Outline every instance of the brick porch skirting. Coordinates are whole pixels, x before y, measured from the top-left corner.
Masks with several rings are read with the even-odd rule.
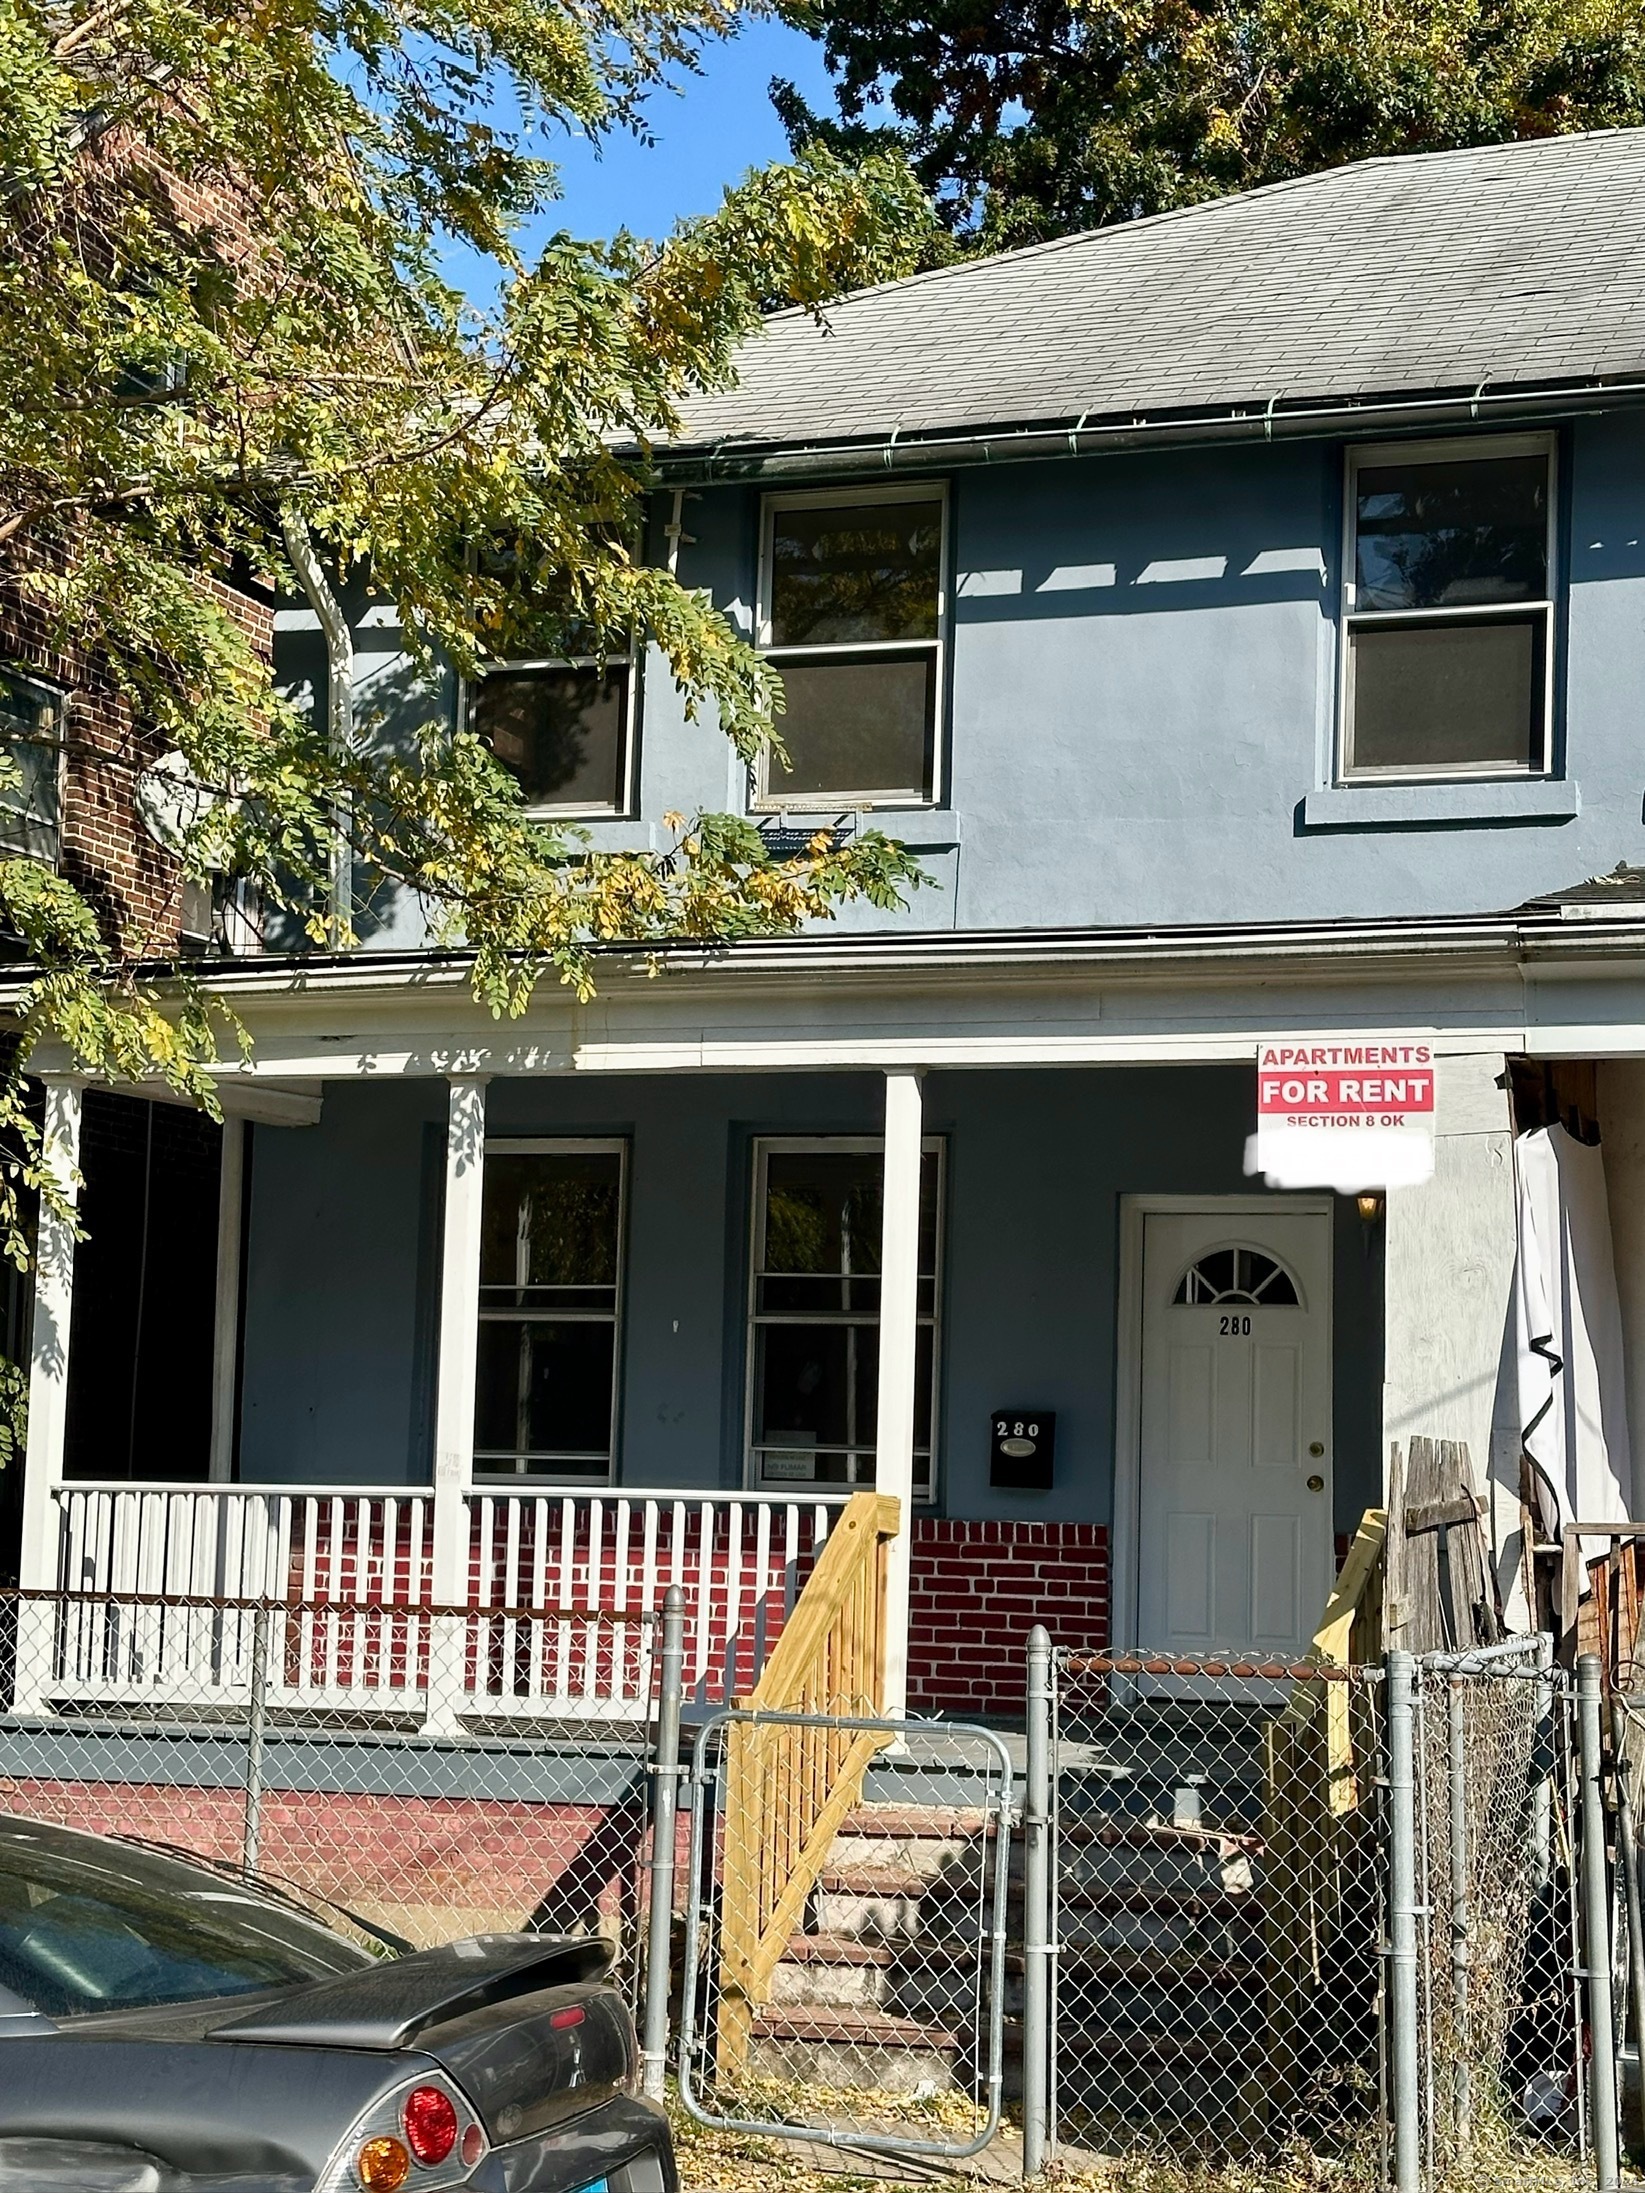
[[[914,1523],[909,1656],[909,1706],[914,1712],[1020,1718],[1025,1710],[1025,1657],[1028,1632],[1042,1622],[1057,1643],[1100,1646],[1107,1642],[1109,1614],[1108,1528],[1101,1524],[963,1521],[924,1517]]]

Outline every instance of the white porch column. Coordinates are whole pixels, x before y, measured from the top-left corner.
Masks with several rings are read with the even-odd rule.
[[[54,1212],[42,1198],[37,1231],[19,1575],[24,1591],[54,1591],[60,1582],[56,1490],[62,1480],[66,1421],[83,1078],[47,1075],[41,1160],[60,1190],[67,1209]],[[38,1711],[49,1683],[53,1625],[49,1606],[25,1604],[20,1610],[16,1670],[15,1710]]]
[[[458,1607],[467,1605],[469,1536],[466,1500],[472,1469],[476,1390],[479,1288],[487,1078],[484,1074],[449,1076],[432,1507],[431,1591],[435,1605]],[[427,1726],[454,1730],[462,1703],[466,1624],[449,1620],[436,1623],[431,1637]]]
[[[883,1172],[883,1210],[876,1447],[876,1490],[900,1501],[900,1529],[889,1550],[885,1620],[884,1713],[897,1718],[906,1714],[910,1583],[922,1136],[922,1090],[919,1070],[887,1072]]]

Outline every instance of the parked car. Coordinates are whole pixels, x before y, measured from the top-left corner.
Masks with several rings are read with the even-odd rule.
[[[495,1934],[416,1951],[386,1935],[369,1948],[292,1896],[162,1849],[0,1815],[0,2187],[9,2193],[433,2193],[677,2193],[667,2120],[634,2092],[638,2051],[622,1997],[606,1983],[611,1950],[597,1939]]]

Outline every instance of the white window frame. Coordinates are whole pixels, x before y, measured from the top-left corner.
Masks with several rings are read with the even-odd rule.
[[[863,788],[815,793],[785,792],[770,785],[769,752],[762,750],[751,773],[751,806],[756,813],[836,813],[893,809],[932,809],[941,805],[943,795],[947,664],[950,641],[952,541],[948,482],[911,480],[887,484],[774,492],[762,497],[755,625],[755,647],[780,673],[785,659],[838,655],[842,658],[928,650],[934,663],[930,782],[928,786]],[[774,587],[774,520],[779,511],[798,508],[854,508],[895,503],[934,501],[940,504],[937,627],[935,639],[793,644],[775,648],[771,643],[772,598]]]
[[[1351,445],[1345,452],[1340,631],[1336,705],[1336,783],[1352,785],[1541,779],[1551,775],[1554,731],[1556,615],[1560,578],[1557,561],[1558,447],[1554,433],[1541,432]],[[1355,604],[1357,561],[1357,480],[1361,469],[1402,462],[1462,463],[1525,455],[1542,455],[1547,467],[1546,592],[1541,599],[1421,609],[1361,610]],[[1526,766],[1500,762],[1420,767],[1356,767],[1352,757],[1351,682],[1354,631],[1386,622],[1448,624],[1487,620],[1524,619],[1535,614],[1541,617],[1543,664],[1541,756]]]
[[[482,1301],[477,1309],[477,1324],[520,1321],[609,1324],[612,1330],[612,1384],[609,1452],[605,1476],[554,1470],[551,1459],[546,1466],[506,1471],[500,1466],[504,1458],[474,1448],[470,1475],[475,1491],[485,1492],[516,1486],[558,1485],[590,1488],[617,1483],[620,1456],[622,1371],[625,1313],[630,1147],[628,1137],[580,1137],[553,1135],[486,1137],[483,1156],[547,1156],[614,1155],[619,1159],[616,1276],[612,1310],[538,1311],[488,1310]]]
[[[48,704],[54,710],[56,729],[50,740],[32,741],[0,734],[0,742],[8,748],[21,744],[45,744],[53,748],[56,810],[52,825],[52,847],[50,853],[22,848],[0,848],[0,857],[33,858],[55,869],[61,862],[66,786],[66,733],[70,694],[65,688],[7,661],[0,661],[0,677]]]
[[[533,818],[567,820],[631,820],[636,810],[638,695],[640,676],[638,649],[600,659],[593,656],[546,656],[505,659],[487,663],[477,677],[460,679],[457,720],[473,730],[478,688],[489,676],[547,671],[620,669],[626,672],[626,698],[622,718],[622,750],[618,804],[603,803],[554,802],[529,804],[524,811]]]
[[[791,1312],[761,1314],[757,1305],[768,1161],[773,1154],[820,1154],[875,1155],[883,1164],[884,1144],[882,1136],[845,1134],[755,1136],[752,1144],[745,1331],[743,1472],[747,1490],[779,1493],[790,1484],[799,1498],[812,1492],[860,1490],[859,1484],[809,1479],[767,1479],[762,1476],[755,1434],[759,1328],[763,1325],[861,1323],[858,1313],[808,1316]],[[922,1157],[933,1154],[937,1160],[932,1315],[916,1322],[932,1330],[930,1444],[925,1485],[918,1480],[919,1454],[915,1453],[915,1503],[928,1506],[936,1500],[941,1431],[939,1412],[942,1379],[943,1281],[945,1234],[946,1136],[934,1134],[921,1137]],[[872,1486],[872,1475],[860,1483]]]

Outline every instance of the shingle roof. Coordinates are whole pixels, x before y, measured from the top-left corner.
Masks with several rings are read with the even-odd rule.
[[[741,353],[739,387],[689,404],[684,443],[785,444],[1169,413],[1645,375],[1645,129],[1628,129],[1363,163],[854,293],[829,310],[826,330],[801,311],[775,314]]]

